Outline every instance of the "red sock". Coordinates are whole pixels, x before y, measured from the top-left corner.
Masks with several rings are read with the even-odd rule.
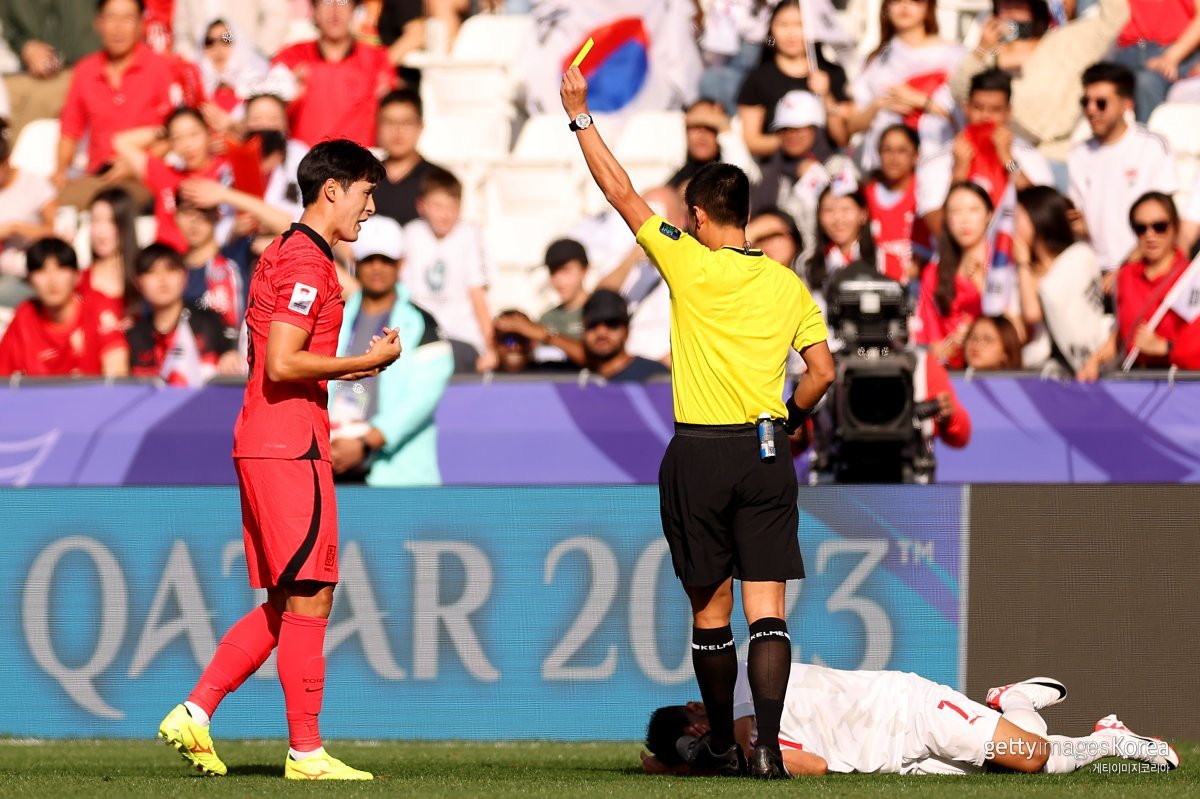
[[[284,611],[279,636],[277,664],[280,682],[283,689],[291,748],[301,752],[317,750],[322,746],[317,717],[322,705],[325,674],[323,647],[328,620]]]
[[[247,614],[230,628],[220,642],[212,659],[187,699],[201,707],[211,716],[225,696],[234,691],[267,660],[278,641],[281,622],[280,614],[269,604],[265,603]]]

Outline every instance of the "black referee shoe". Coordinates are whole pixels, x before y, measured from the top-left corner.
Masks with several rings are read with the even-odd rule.
[[[735,743],[723,752],[717,753],[712,750],[712,737],[710,732],[698,738],[691,736],[684,736],[678,739],[676,745],[677,752],[690,767],[698,771],[714,773],[718,776],[738,777],[746,775],[748,767],[745,756],[740,747]]]
[[[749,764],[749,770],[750,776],[759,779],[775,780],[790,779],[791,777],[784,764],[780,750],[764,746],[760,746],[755,748]]]

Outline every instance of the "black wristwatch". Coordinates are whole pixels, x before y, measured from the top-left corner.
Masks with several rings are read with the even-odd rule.
[[[572,120],[569,125],[570,130],[574,132],[578,132],[586,129],[592,126],[593,120],[590,114],[585,113],[581,113]]]

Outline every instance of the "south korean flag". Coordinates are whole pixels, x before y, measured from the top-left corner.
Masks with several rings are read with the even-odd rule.
[[[1175,296],[1169,307],[1173,311],[1189,324],[1200,316],[1200,260],[1193,262],[1181,277],[1172,292]]]

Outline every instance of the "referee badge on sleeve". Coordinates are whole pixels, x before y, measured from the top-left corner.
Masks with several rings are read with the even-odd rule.
[[[317,290],[313,287],[297,282],[294,287],[288,307],[289,310],[299,313],[303,315],[308,315],[317,296]]]
[[[681,236],[681,231],[667,222],[664,221],[660,227],[660,233],[673,240],[679,240]]]

